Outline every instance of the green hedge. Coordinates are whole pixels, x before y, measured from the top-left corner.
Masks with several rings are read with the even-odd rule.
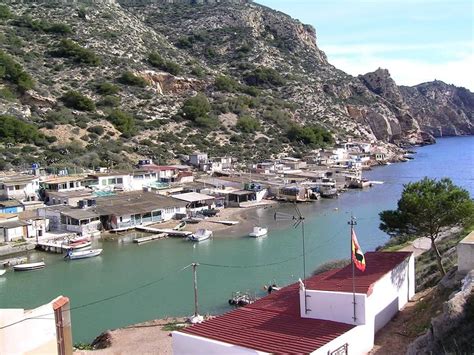
[[[38,131],[37,127],[31,124],[25,122],[12,116],[4,115],[0,115],[0,141],[4,142],[25,143],[37,144],[39,141],[44,140],[45,136]]]

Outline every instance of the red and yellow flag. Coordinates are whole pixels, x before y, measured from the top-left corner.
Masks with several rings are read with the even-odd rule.
[[[363,253],[360,247],[354,230],[352,230],[352,259],[355,265],[359,270],[364,271],[365,271],[366,265],[365,258]]]

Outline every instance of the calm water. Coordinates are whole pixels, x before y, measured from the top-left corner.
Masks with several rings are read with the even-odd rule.
[[[74,341],[90,341],[102,331],[165,316],[191,315],[193,307],[192,269],[179,270],[195,261],[221,266],[199,266],[198,273],[200,313],[216,313],[228,310],[227,300],[233,290],[261,291],[263,285],[272,282],[282,285],[296,281],[302,274],[301,229],[294,229],[289,221],[273,222],[274,207],[250,212],[248,218],[269,225],[271,230],[268,237],[260,239],[239,236],[243,231],[231,230],[208,241],[197,244],[175,239],[162,240],[139,246],[132,244],[130,240],[102,242],[97,241],[95,246],[105,248],[102,256],[88,260],[65,262],[60,255],[33,252],[29,256],[30,260],[46,259],[47,267],[40,271],[25,273],[8,272],[0,281],[0,308],[17,307],[30,308],[46,303],[61,293],[71,299],[72,307],[86,306],[72,310]],[[358,220],[357,233],[363,250],[372,250],[386,241],[387,236],[378,229],[378,212],[395,207],[404,183],[425,177],[450,177],[474,196],[474,137],[440,139],[438,144],[418,149],[413,161],[374,169],[364,175],[369,178],[386,182],[364,191],[349,191],[336,200],[324,200],[298,207],[306,218],[306,268],[308,274],[322,263],[331,259],[349,257],[349,232],[347,222],[352,211]],[[294,214],[292,205],[282,205],[277,210]],[[98,303],[88,304],[118,294],[123,295]]]

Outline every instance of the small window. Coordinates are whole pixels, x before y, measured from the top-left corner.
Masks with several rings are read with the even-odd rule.
[[[116,179],[117,183],[118,184],[123,184],[123,178],[118,178]]]

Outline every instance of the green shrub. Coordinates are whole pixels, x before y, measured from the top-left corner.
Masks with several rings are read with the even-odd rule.
[[[3,87],[5,88],[0,89],[0,98],[4,99],[8,101],[14,101],[17,97],[15,93],[11,91],[8,87]]]
[[[120,90],[120,88],[116,85],[112,83],[106,82],[101,83],[97,84],[96,88],[97,92],[98,93],[102,95],[110,95],[117,94]]]
[[[252,117],[248,116],[243,116],[238,119],[238,120],[236,124],[236,128],[241,131],[245,133],[253,133],[261,128],[260,124],[258,120]]]
[[[20,92],[24,92],[33,88],[34,84],[33,80],[30,75],[26,72],[20,64],[13,60],[13,58],[3,51],[0,51],[0,80],[4,80],[16,85]]]
[[[135,120],[133,116],[127,113],[120,110],[113,110],[107,118],[107,120],[111,122],[125,137],[130,137],[136,134]]]
[[[182,111],[185,117],[190,120],[194,121],[198,118],[208,116],[211,109],[211,106],[207,98],[204,94],[199,94],[186,100],[183,104]]]
[[[87,97],[83,95],[78,92],[72,90],[65,93],[61,98],[64,103],[66,107],[83,111],[95,111],[95,105],[93,101]]]
[[[181,73],[182,72],[181,68],[178,64],[171,61],[167,61],[162,58],[158,53],[154,52],[151,52],[148,57],[148,61],[152,66],[164,71],[168,72],[173,75],[177,75]]]
[[[313,125],[309,126],[302,126],[295,124],[293,124],[286,133],[288,139],[293,142],[300,142],[306,145],[313,147],[322,147],[328,144],[332,144],[333,140],[332,136],[329,132],[322,128]]]
[[[97,103],[98,106],[107,107],[116,107],[120,105],[120,97],[111,95],[107,95],[101,100]]]
[[[191,70],[191,74],[199,78],[203,77],[205,76],[205,72],[202,68],[198,66],[194,66]]]
[[[92,126],[88,128],[87,127],[87,131],[95,134],[99,136],[100,136],[104,133],[104,129],[103,127],[99,125],[94,125],[96,126]]]
[[[13,17],[13,15],[8,6],[4,4],[0,4],[0,19],[9,19]]]
[[[73,41],[69,39],[62,39],[58,44],[56,49],[51,53],[54,55],[59,57],[70,58],[76,62],[82,64],[93,66],[98,66],[101,62],[100,58],[96,55],[93,51],[83,47]]]
[[[36,144],[45,138],[38,130],[36,126],[25,122],[12,116],[0,115],[0,141],[4,142],[23,143],[27,143]]]
[[[14,26],[15,25],[19,27],[23,27],[28,28],[34,31],[41,32],[57,34],[62,34],[60,35],[68,34],[72,33],[72,29],[68,24],[64,23],[51,23],[47,21],[41,20],[35,20],[28,16],[22,16],[14,22]]]
[[[232,78],[228,77],[229,76],[219,75],[215,80],[215,84],[216,88],[220,91],[229,92],[234,92],[238,89],[240,85],[237,81]]]
[[[285,80],[279,73],[279,72],[272,68],[256,68],[251,72],[245,75],[244,78],[245,82],[249,85],[254,86],[268,87],[275,86],[281,86],[285,84]]]
[[[147,85],[147,81],[143,78],[134,74],[130,71],[127,71],[122,74],[118,80],[119,80],[119,82],[125,85],[144,87],[148,86]]]

